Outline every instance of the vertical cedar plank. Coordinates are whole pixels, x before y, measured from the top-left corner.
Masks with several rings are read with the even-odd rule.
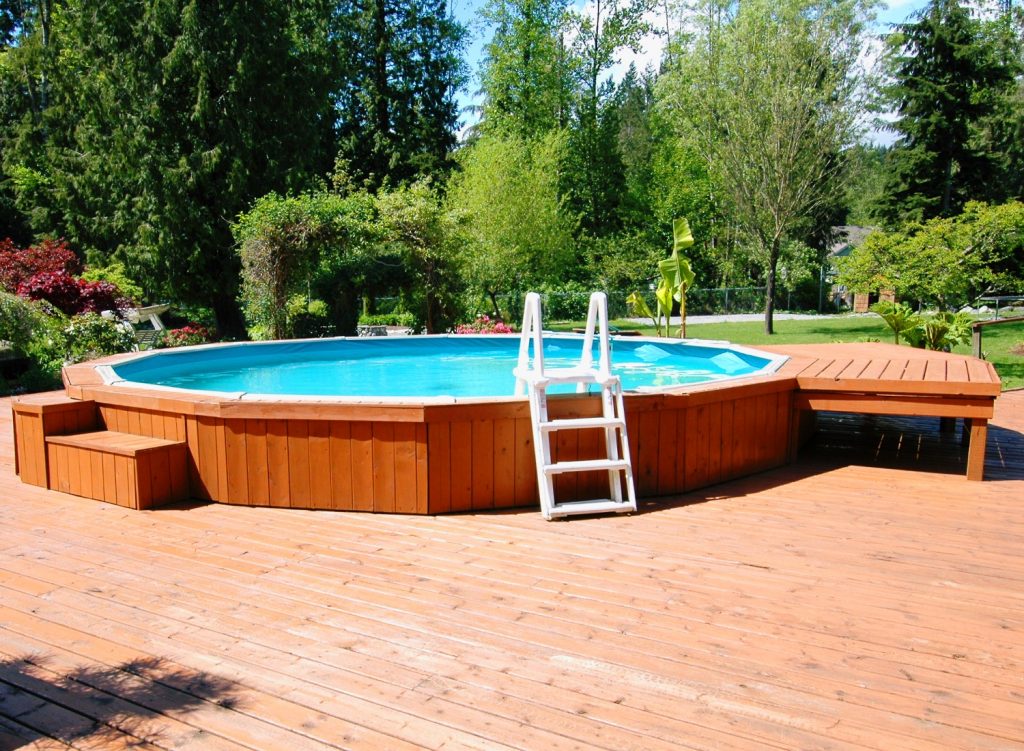
[[[153,427],[153,413],[149,410],[139,410],[140,426],[140,434],[147,436],[154,436]]]
[[[67,492],[76,495],[83,495],[81,483],[81,474],[79,465],[81,452],[78,448],[70,448],[66,453],[66,462]]]
[[[60,412],[52,412],[48,413],[44,411],[40,416],[42,421],[42,431],[44,436],[55,435],[66,435],[69,431],[66,423],[74,417],[70,413]]]
[[[221,497],[218,491],[216,433],[215,421],[211,418],[202,416],[197,418],[198,448],[198,467],[201,485],[208,499],[220,501]]]
[[[605,498],[609,497],[609,474],[606,470],[577,473],[578,480],[577,497],[582,500]],[[577,458],[581,460],[587,460],[607,458],[607,452],[605,440],[605,431],[601,429],[588,429],[577,431],[578,445]],[[621,472],[615,474],[621,477]]]
[[[515,421],[510,418],[499,418],[494,421],[494,504],[496,508],[512,507],[516,504],[515,490],[516,482],[516,469],[515,458],[516,452],[515,437]]]
[[[752,398],[742,398],[734,401],[734,428],[732,436],[732,450],[734,467],[736,476],[744,476],[750,473],[751,456],[750,452],[751,442],[757,438],[752,435],[755,423],[754,414],[754,404]]]
[[[707,405],[701,405],[697,410],[697,428],[696,445],[698,449],[698,460],[696,466],[695,487],[704,487],[708,485],[709,469],[709,414]]]
[[[217,499],[223,499],[228,500],[226,463],[225,450],[225,430],[224,421],[216,418],[213,422],[215,432],[214,445],[216,453],[216,486],[218,494]]]
[[[791,391],[777,393],[776,431],[773,458],[773,464],[777,466],[787,462],[791,428],[792,398],[794,392]]]
[[[429,462],[427,448],[427,426],[423,423],[417,423],[415,436],[416,448],[416,478],[417,482],[416,513],[425,514],[429,512]]]
[[[734,421],[734,401],[730,400],[721,402],[721,422],[720,449],[721,453],[720,468],[720,479],[724,481],[735,477],[735,471],[732,454],[732,436],[735,430]]]
[[[102,473],[103,483],[103,499],[109,502],[116,502],[117,494],[117,468],[114,454],[107,453],[102,455],[102,459],[103,469]]]
[[[289,487],[290,483],[289,474],[287,422],[282,420],[266,420],[266,429],[267,459],[268,475],[268,504],[275,507],[286,507],[290,505]]]
[[[572,430],[562,430],[553,434],[552,447],[552,462],[573,461],[578,457],[578,431]],[[580,498],[578,492],[579,474],[574,472],[555,475],[553,479],[554,495],[555,502],[576,500]]]
[[[47,452],[40,416],[26,414],[21,417],[21,428],[19,432],[26,448],[22,470],[22,478],[24,482],[43,487],[54,487],[49,478]]]
[[[331,421],[330,426],[331,498],[332,502],[331,507],[337,510],[349,510],[353,508],[353,495],[351,461],[351,440],[350,423],[339,421]]]
[[[312,420],[308,422],[309,434],[308,448],[309,462],[310,504],[312,508],[328,509],[333,507],[332,499],[331,480],[332,471],[330,451],[330,423],[320,420]]]
[[[169,466],[170,490],[172,499],[177,500],[188,498],[191,494],[188,482],[186,451],[182,446],[172,447],[169,453]]]
[[[400,513],[416,513],[417,507],[417,492],[418,486],[417,467],[416,424],[412,423],[394,423],[394,457],[395,501],[393,510]]]
[[[770,458],[772,450],[772,433],[776,407],[774,394],[764,394],[757,397],[757,422],[755,431],[757,450],[756,471],[762,471],[770,465]]]
[[[209,495],[202,481],[202,477],[199,468],[199,439],[198,422],[195,417],[186,417],[186,443],[188,450],[187,462],[188,466],[189,484],[192,494],[201,499],[209,500]]]
[[[493,420],[474,420],[471,424],[473,459],[471,470],[472,478],[472,509],[494,508],[495,503],[495,465],[497,458],[495,453],[494,426]]]
[[[699,465],[701,452],[699,430],[699,407],[690,406],[685,411],[685,430],[686,444],[684,461],[685,465],[684,471],[685,475],[685,490],[689,491],[697,487],[699,482]]]
[[[22,473],[21,463],[25,460],[25,451],[24,436],[20,426],[23,418],[19,413],[16,408],[12,408],[12,422],[15,451],[14,461],[15,463],[15,474],[21,477]]]
[[[443,513],[451,510],[451,491],[450,480],[451,476],[450,423],[444,422],[434,422],[427,425],[427,447],[429,456],[428,477],[428,510],[430,514]]]
[[[659,442],[657,446],[658,454],[658,468],[657,495],[667,495],[679,492],[681,488],[676,488],[676,467],[679,461],[679,446],[675,439],[677,431],[677,410],[666,406],[659,414]]]
[[[467,511],[473,509],[472,465],[474,458],[472,440],[472,423],[468,421],[456,421],[451,424],[451,511]]]
[[[396,505],[395,450],[395,423],[385,422],[372,423],[373,510],[383,512],[394,512]]]
[[[308,447],[308,422],[304,420],[293,419],[286,421],[287,429],[288,499],[287,505],[296,508],[309,508],[311,504],[310,485],[310,467]]]
[[[707,405],[708,431],[708,465],[707,484],[712,485],[721,481],[722,464],[721,459],[722,437],[722,410],[720,401]]]
[[[168,447],[149,453],[149,469],[150,493],[149,508],[176,499],[171,488],[170,473],[170,456],[173,450]]]
[[[639,496],[649,497],[658,494],[658,464],[659,454],[658,450],[660,417],[656,410],[641,412],[638,417],[637,448],[637,457],[638,461],[634,461],[633,468],[636,491]]]
[[[152,481],[153,468],[152,464],[153,452],[143,452],[136,455],[130,462],[133,472],[132,472],[136,486],[135,503],[132,508],[139,509],[147,509],[151,507],[153,498]]]
[[[70,492],[69,473],[69,466],[68,447],[64,446],[58,446],[56,451],[52,455],[49,464],[55,474],[55,483],[51,483],[51,487],[66,493]]]
[[[135,435],[141,435],[141,416],[139,411],[135,409],[127,410],[127,424],[128,426],[125,432]]]
[[[102,452],[94,451],[90,453],[89,469],[91,478],[91,487],[94,494],[89,497],[106,500],[105,489],[105,481],[103,467],[103,459],[104,455]]]
[[[687,429],[687,417],[689,409],[681,404],[676,410],[676,427],[674,456],[676,460],[675,475],[676,493],[683,493],[688,486],[688,478],[686,470],[686,464],[689,451]]]
[[[248,464],[246,475],[246,497],[248,504],[256,506],[270,506],[270,477],[268,461],[266,421],[258,419],[247,419],[244,426],[245,436],[245,450]]]
[[[131,507],[132,499],[130,481],[130,475],[129,458],[122,456],[114,455],[115,473],[115,482],[116,490],[114,498],[116,504],[120,506]]]
[[[245,504],[249,503],[247,468],[248,460],[246,453],[246,421],[242,419],[230,419],[225,421],[225,451],[227,499],[230,503]]]
[[[352,422],[351,427],[351,461],[353,504],[353,509],[361,511],[372,511],[374,507],[373,465],[373,425],[368,422]]]
[[[138,476],[136,470],[137,466],[134,458],[122,457],[126,460],[125,471],[128,477],[128,508],[139,509],[139,489]]]
[[[515,490],[514,494],[516,506],[531,506],[537,504],[539,499],[535,455],[532,433],[532,424],[530,418],[516,418],[514,422],[514,446]]]

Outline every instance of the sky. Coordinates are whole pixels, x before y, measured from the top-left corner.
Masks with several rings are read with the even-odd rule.
[[[489,36],[489,32],[481,26],[478,13],[487,0],[451,0],[451,6],[456,18],[469,28],[470,38],[466,53],[471,75],[470,84],[458,96],[463,113],[461,117],[463,128],[476,121],[476,116],[468,111],[480,101],[475,92],[479,89],[479,71],[484,43]],[[640,71],[649,66],[656,68],[660,59],[664,44],[664,38],[653,34],[643,40],[640,53],[624,51],[618,64],[611,74],[617,79],[623,75],[632,62]],[[927,4],[927,0],[893,0],[877,10],[876,33],[880,35],[886,33],[893,24],[900,23]],[[888,132],[871,129],[867,135],[869,141],[882,145],[889,145],[896,137]],[[579,2],[576,6],[584,10],[587,3]],[[663,19],[659,17],[652,22],[663,24]],[[869,53],[869,59],[874,59],[878,52]]]

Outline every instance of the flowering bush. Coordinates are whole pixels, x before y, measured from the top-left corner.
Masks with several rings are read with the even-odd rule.
[[[64,328],[64,357],[66,363],[74,363],[98,358],[107,355],[131,351],[135,348],[136,342],[134,334],[131,330],[120,325],[115,321],[104,317],[95,312],[88,312],[81,315],[74,315]]]
[[[456,326],[455,334],[507,334],[516,333],[516,328],[505,323],[499,320],[492,320],[488,315],[478,315],[474,322],[466,324],[460,324]]]
[[[156,343],[156,348],[169,348],[202,344],[212,341],[210,331],[204,326],[194,323],[190,323],[186,326],[176,329],[166,330]]]
[[[75,277],[65,270],[39,272],[17,286],[18,295],[33,300],[46,300],[69,316],[85,313],[97,313],[107,310],[117,310],[128,304],[121,296],[117,287],[106,281],[89,282]]]
[[[74,252],[65,241],[46,240],[30,248],[18,249],[9,238],[0,241],[0,285],[9,292],[16,292],[19,286],[38,274],[46,272],[63,272],[69,275],[79,274],[82,269],[81,263]]]

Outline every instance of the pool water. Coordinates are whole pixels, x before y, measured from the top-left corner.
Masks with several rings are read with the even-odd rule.
[[[515,380],[512,372],[517,362],[519,336],[440,336],[315,340],[221,345],[154,352],[114,366],[109,380],[183,389],[246,394],[369,397],[506,396],[514,393]],[[709,345],[640,338],[620,338],[612,341],[613,371],[621,377],[625,390],[664,388],[758,374],[776,369],[779,358],[721,343]],[[544,347],[545,367],[556,368],[577,364],[581,353],[582,336],[546,334]],[[574,391],[574,386],[568,385],[550,390]]]

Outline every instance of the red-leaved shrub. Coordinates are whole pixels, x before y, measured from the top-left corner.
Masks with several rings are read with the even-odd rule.
[[[45,240],[31,247],[20,249],[8,238],[0,241],[0,283],[4,290],[13,293],[17,291],[19,286],[39,274],[47,272],[64,272],[70,275],[80,274],[83,266],[77,256],[64,240]]]
[[[88,282],[77,278],[63,270],[38,273],[19,284],[16,291],[18,295],[34,300],[46,300],[67,315],[75,315],[92,312],[97,313],[107,310],[117,310],[126,305],[116,286],[106,281]]]

